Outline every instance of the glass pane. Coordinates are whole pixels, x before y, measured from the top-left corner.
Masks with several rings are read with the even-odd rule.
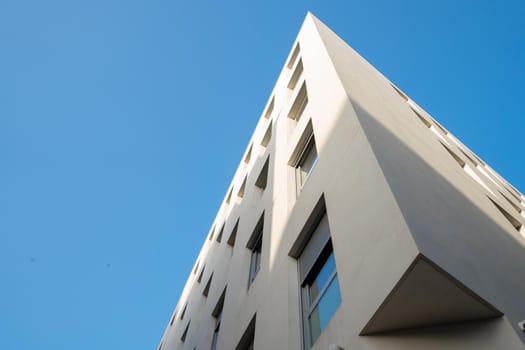
[[[312,138],[309,142],[301,158],[297,167],[298,171],[300,184],[302,185],[310,172],[317,159],[317,153],[315,145],[315,140]]]
[[[327,283],[329,278],[333,272],[336,268],[335,264],[334,255],[332,251],[327,260],[319,272],[317,276],[313,282],[310,286],[310,294],[309,292],[310,298],[310,306],[314,302],[318,295],[320,291],[324,288]]]
[[[313,345],[319,335],[324,329],[341,303],[341,299],[339,285],[337,275],[336,275],[330,284],[328,288],[321,298],[319,302],[312,312],[309,318],[309,322],[311,345]]]
[[[215,350],[216,348],[218,335],[218,331],[215,331],[213,335],[212,341],[211,350]]]

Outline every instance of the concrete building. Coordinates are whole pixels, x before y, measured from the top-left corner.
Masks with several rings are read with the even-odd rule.
[[[313,15],[308,14],[255,130],[210,231],[159,344],[159,349],[235,350],[254,349],[345,349],[349,350],[422,349],[525,349],[525,335],[520,324],[525,318],[525,197]]]

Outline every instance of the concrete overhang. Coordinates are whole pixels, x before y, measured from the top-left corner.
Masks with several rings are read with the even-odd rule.
[[[502,312],[497,309],[420,253],[415,259],[399,281],[362,330],[360,335],[370,335],[399,330],[440,325],[460,322],[489,319],[502,316]]]

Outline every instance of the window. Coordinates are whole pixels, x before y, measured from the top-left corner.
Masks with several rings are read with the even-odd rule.
[[[329,224],[323,195],[318,202],[290,251],[289,255],[298,259],[301,289],[301,298],[303,322],[303,342],[308,350],[314,344],[329,322],[341,303],[341,297],[335,260],[331,239]]]
[[[224,229],[224,225],[226,224],[223,224],[221,228],[217,237],[216,241],[220,243],[222,239]]]
[[[270,102],[268,106],[264,115],[264,118],[269,119],[272,113],[274,108],[275,98],[276,97],[272,97]]]
[[[184,317],[187,306],[187,303],[186,303],[183,308],[180,315],[180,316],[181,321]]]
[[[296,181],[298,190],[300,190],[304,184],[316,161],[318,156],[316,148],[315,139],[312,132],[303,150],[301,155],[299,156],[298,161],[295,167],[296,171]]]
[[[197,281],[199,284],[202,280],[203,275],[205,267],[205,265],[203,265],[202,269],[198,277]]]
[[[294,49],[287,64],[287,68],[291,69],[293,66],[300,52],[300,46],[298,42]]]
[[[244,196],[245,188],[246,186],[247,176],[245,176],[243,181],[240,187],[237,195],[239,199],[242,199]]]
[[[266,188],[267,184],[268,173],[269,163],[269,156],[268,156],[255,183],[255,186],[263,190]]]
[[[190,324],[190,321],[189,321],[181,337],[181,341],[184,342],[186,339]]]
[[[303,71],[303,66],[302,59],[299,59],[299,61],[293,73],[287,86],[288,89],[293,90],[295,87]]]
[[[243,334],[238,344],[235,348],[235,350],[253,350],[254,348],[255,329],[256,325],[256,315],[254,315],[251,320],[249,324]]]
[[[408,97],[398,88],[392,84],[391,85],[394,89],[405,101],[409,101]]]
[[[516,219],[501,206],[489,197],[488,196],[489,199],[503,215],[518,232],[519,232],[522,226],[521,222]]]
[[[208,296],[212,280],[213,276],[213,272],[210,276],[208,281],[203,291],[203,295],[206,297]]]
[[[249,145],[251,146],[249,148],[244,159],[244,161],[246,164],[250,164],[249,163],[251,159],[251,156],[253,145]]]
[[[308,97],[306,83],[304,81],[290,109],[288,116],[291,119],[298,121],[302,115],[308,103]]]
[[[263,137],[261,142],[261,146],[266,147],[267,147],[271,138],[272,134],[272,121],[270,121],[270,122]]]
[[[237,219],[237,221],[228,239],[227,243],[232,247],[235,245],[236,236],[238,228],[239,223],[239,219]]]
[[[330,320],[337,309],[341,302],[341,298],[334,256],[331,241],[327,245],[323,250],[311,274],[305,281],[303,288],[303,297],[305,305],[304,315],[305,319],[306,327],[308,331],[307,338],[309,338],[309,346],[313,345]]]
[[[232,195],[233,187],[231,187],[226,199],[226,204],[230,204],[231,199]]]
[[[217,346],[217,342],[221,323],[222,317],[222,313],[224,302],[226,290],[226,288],[225,288],[221,296],[212,313],[212,315],[215,319],[215,324],[214,331],[212,339],[211,350],[215,350]]]
[[[251,250],[251,257],[249,274],[248,287],[252,284],[260,268],[261,261],[262,241],[264,221],[264,213],[263,213],[256,226],[247,244],[247,248]]]

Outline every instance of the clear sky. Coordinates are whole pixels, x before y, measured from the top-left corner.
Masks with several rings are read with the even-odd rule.
[[[44,1],[0,0],[0,350],[155,349],[266,101],[308,9],[315,14],[519,189],[525,191],[524,123],[525,79],[525,4],[524,0],[356,1],[308,1],[48,0]]]

